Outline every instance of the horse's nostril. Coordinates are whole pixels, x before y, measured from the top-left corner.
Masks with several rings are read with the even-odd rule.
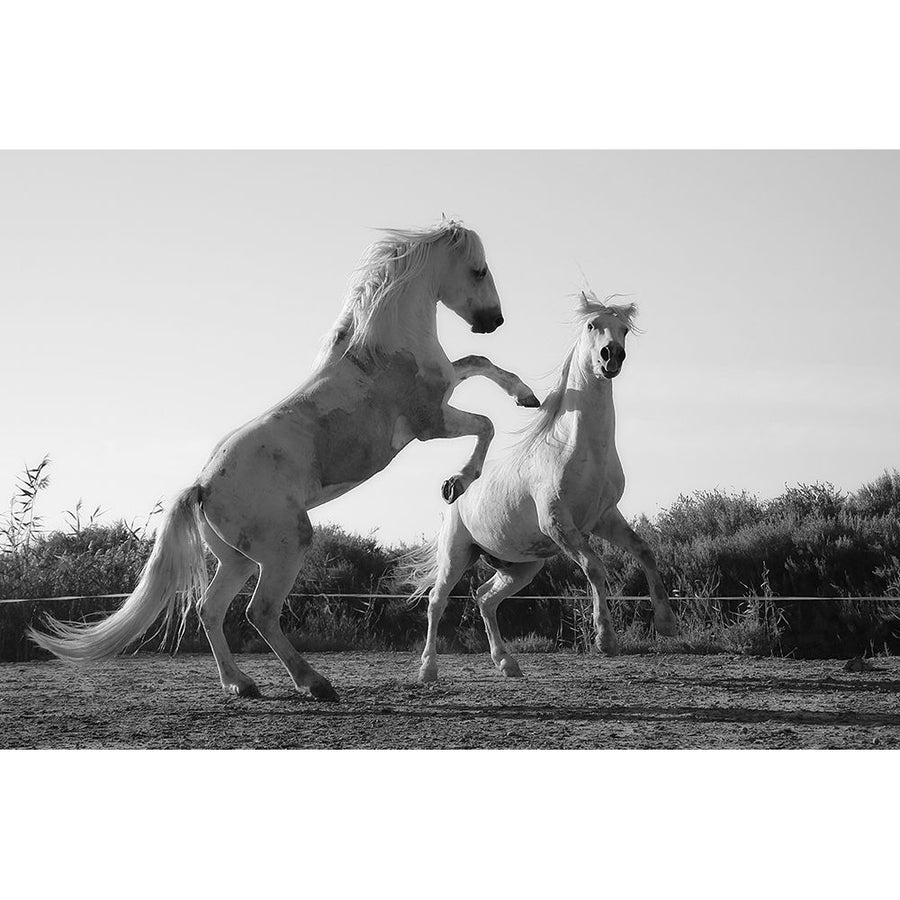
[[[502,316],[498,316],[495,321],[495,328],[499,328],[504,322],[504,318]]]
[[[601,358],[605,361],[609,360],[610,354],[608,347],[604,347],[601,349],[600,354]]]

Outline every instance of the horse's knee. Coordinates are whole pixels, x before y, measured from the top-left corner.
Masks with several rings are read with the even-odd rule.
[[[654,555],[649,545],[642,538],[636,538],[633,548],[633,554],[638,561],[645,565],[652,565],[655,561]]]
[[[590,560],[585,567],[585,571],[588,578],[593,584],[603,584],[605,581],[606,574],[604,564],[597,560]]]
[[[446,609],[448,602],[448,598],[441,596],[430,596],[428,604],[428,614],[429,618],[435,618],[440,619]]]

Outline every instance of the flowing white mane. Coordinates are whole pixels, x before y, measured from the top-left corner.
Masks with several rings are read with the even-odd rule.
[[[523,430],[521,439],[515,446],[515,452],[520,455],[527,453],[550,436],[555,424],[563,410],[567,382],[581,335],[581,329],[569,349],[560,368],[553,387],[545,398],[535,416],[535,420]],[[593,291],[589,289],[579,294],[579,305],[576,310],[575,321],[580,326],[600,316],[608,316],[618,318],[631,331],[639,331],[633,323],[637,313],[636,303],[614,304],[607,301],[622,295],[612,295],[602,302]]]
[[[439,226],[429,229],[383,229],[385,237],[369,246],[358,269],[339,317],[325,337],[315,368],[319,367],[339,345],[343,344],[342,352],[366,352],[377,359],[390,337],[396,336],[399,327],[396,300],[406,285],[423,271],[435,243],[448,236],[450,246],[460,248],[467,258],[473,259],[482,252],[478,237],[456,220],[444,219]]]

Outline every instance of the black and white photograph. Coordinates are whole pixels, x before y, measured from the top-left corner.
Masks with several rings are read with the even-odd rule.
[[[773,31],[759,18],[746,28],[783,55],[785,74],[736,66],[730,82],[714,73],[728,58],[756,60],[725,15],[699,3],[706,63],[668,45],[672,10],[634,21],[598,15],[581,35],[575,7],[507,18],[485,12],[486,35],[510,30],[495,59],[520,65],[497,83],[468,3],[434,16],[441,39],[423,50],[427,16],[391,31],[414,8],[402,3],[382,22],[376,10],[321,11],[302,21],[276,3],[250,25],[230,7],[143,20],[148,32],[105,3],[79,17],[69,8],[45,28],[45,67],[19,52],[36,99],[13,95],[0,152],[0,297],[4,343],[0,424],[0,774],[36,790],[23,835],[73,813],[171,804],[180,838],[219,821],[204,847],[249,849],[248,868],[223,896],[278,890],[288,883],[271,867],[254,883],[266,838],[239,822],[258,800],[281,857],[303,841],[331,867],[357,851],[405,897],[416,879],[380,855],[398,850],[408,829],[420,880],[435,877],[428,855],[496,829],[506,865],[553,821],[571,819],[577,838],[547,837],[548,860],[590,855],[590,819],[619,816],[633,832],[655,808],[691,810],[677,847],[743,806],[742,842],[795,801],[810,837],[832,817],[814,809],[833,791],[837,821],[855,804],[893,809],[898,794],[870,788],[900,749],[900,153],[875,94],[850,90],[827,42],[807,48],[820,81],[797,74],[785,35],[809,33],[808,9]],[[862,83],[890,84],[870,21],[857,34]],[[583,889],[589,883],[568,866],[564,876],[541,871],[525,896]],[[74,52],[64,32],[88,22],[109,36],[101,56]],[[99,868],[98,897],[127,889],[141,841],[119,856],[130,876]],[[484,861],[450,863],[456,896],[481,875]],[[635,43],[593,67],[613,40],[600,24],[627,30]],[[49,57],[80,59],[71,80],[52,74]],[[142,64],[118,83],[103,58],[127,70],[126,46]],[[648,63],[670,52],[681,88]],[[355,70],[328,56],[326,37],[354,58]],[[815,21],[836,35],[847,22],[827,11]],[[385,31],[409,56],[372,48]],[[165,75],[164,45],[184,68]],[[845,773],[870,779],[848,794]]]
[[[8,153],[4,159],[4,296],[13,298],[6,362],[28,385],[5,400],[5,420],[17,424],[2,453],[11,502],[3,521],[2,679],[10,692],[4,746],[202,748],[892,748],[900,743],[900,562],[900,422],[891,414],[900,373],[895,344],[900,327],[900,154],[888,152],[332,151]],[[40,717],[29,715],[34,690],[47,697]]]

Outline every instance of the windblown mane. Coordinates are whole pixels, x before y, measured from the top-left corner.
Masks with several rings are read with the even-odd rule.
[[[626,327],[631,331],[640,332],[634,323],[637,312],[636,303],[614,304],[608,301],[623,295],[612,295],[602,302],[591,289],[579,293],[579,304],[575,314],[575,321],[579,327],[579,332],[569,349],[558,372],[554,385],[536,413],[534,421],[523,429],[521,438],[514,447],[514,453],[518,456],[526,455],[537,445],[549,439],[556,423],[563,411],[566,387],[580,337],[580,326],[600,315],[615,316],[625,323]]]
[[[403,324],[398,320],[396,300],[404,287],[422,271],[428,261],[432,246],[446,236],[450,237],[451,246],[461,247],[467,257],[473,258],[478,248],[477,237],[458,221],[444,218],[438,227],[430,229],[383,229],[385,237],[370,246],[357,270],[340,315],[324,340],[314,368],[319,368],[341,344],[342,354],[364,352],[377,359],[391,338],[395,339]]]

